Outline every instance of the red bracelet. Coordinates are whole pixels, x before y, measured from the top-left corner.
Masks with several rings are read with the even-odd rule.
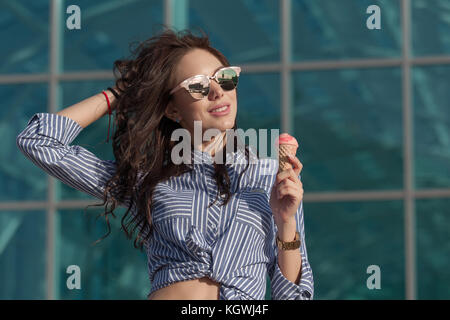
[[[108,96],[105,91],[103,91],[101,92],[105,95],[108,107],[109,120],[108,129],[108,133],[106,142],[110,141],[109,140],[110,123],[112,111],[111,110],[110,102]]]

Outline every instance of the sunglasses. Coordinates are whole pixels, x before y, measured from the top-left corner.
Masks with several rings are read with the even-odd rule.
[[[217,82],[224,91],[229,91],[234,89],[237,87],[239,75],[242,68],[235,66],[220,68],[212,77],[204,75],[196,75],[189,78],[183,81],[173,89],[169,92],[172,94],[182,88],[186,89],[194,99],[201,100],[209,94],[210,86],[210,80],[213,79]]]

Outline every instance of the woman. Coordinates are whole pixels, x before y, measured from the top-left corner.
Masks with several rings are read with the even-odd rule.
[[[69,185],[112,204],[104,213],[109,229],[108,215],[119,205],[126,207],[127,211],[122,219],[122,225],[128,238],[138,229],[134,244],[144,245],[148,256],[148,267],[151,289],[147,299],[265,299],[266,275],[270,277],[272,299],[313,299],[313,275],[308,261],[305,243],[302,200],[303,192],[300,176],[302,165],[294,155],[290,160],[294,168],[277,173],[278,161],[271,159],[250,160],[252,155],[250,148],[236,148],[237,137],[228,138],[229,129],[236,129],[237,99],[237,86],[240,68],[230,65],[222,53],[211,47],[207,36],[198,37],[187,31],[177,33],[167,30],[141,43],[134,53],[136,58],[116,61],[114,71],[119,70],[115,88],[103,92],[53,114],[37,112],[17,138],[17,145],[24,154],[49,174]],[[108,105],[115,111],[113,148],[116,161],[102,160],[80,146],[69,145],[84,128],[109,112]],[[192,150],[177,155],[192,161],[175,162],[177,142],[170,139],[177,129],[187,131],[194,138],[195,121],[200,121],[202,134],[209,129],[218,129],[220,134],[207,141],[191,139]],[[234,142],[234,148],[230,150],[224,147],[230,141]]]

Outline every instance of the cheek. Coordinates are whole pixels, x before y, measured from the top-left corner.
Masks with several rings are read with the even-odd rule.
[[[183,106],[182,110],[184,110],[182,112],[184,119],[195,120],[201,120],[202,118],[202,114],[207,110],[207,106],[204,105],[203,101],[199,101],[194,103],[193,103]]]

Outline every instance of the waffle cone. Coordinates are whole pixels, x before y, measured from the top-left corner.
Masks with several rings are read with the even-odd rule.
[[[295,156],[298,147],[296,145],[288,144],[280,144],[279,147],[279,165],[278,172],[280,172],[292,168],[292,166],[289,160],[288,155],[292,155]]]

